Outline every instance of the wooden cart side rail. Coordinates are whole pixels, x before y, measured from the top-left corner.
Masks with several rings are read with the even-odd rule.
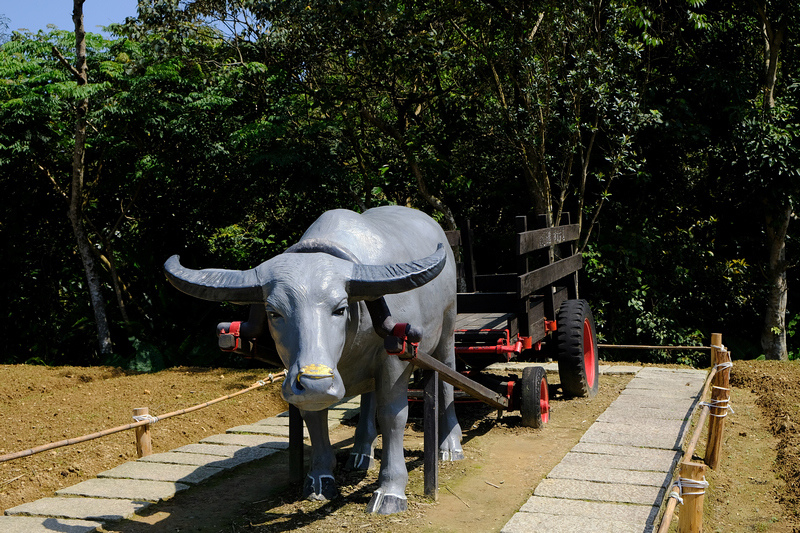
[[[554,320],[561,304],[564,300],[578,298],[578,272],[582,267],[582,255],[576,252],[575,242],[580,238],[580,225],[569,223],[569,216],[565,213],[563,226],[528,230],[529,216],[518,216],[515,220],[516,238],[514,246],[515,266],[513,273],[484,275],[476,275],[472,243],[472,231],[467,220],[460,230],[446,232],[448,242],[460,258],[458,266],[458,310],[463,313],[492,312],[514,313],[520,318],[519,333],[537,342],[546,336],[545,317],[549,320]]]
[[[529,231],[518,233],[516,237],[516,255],[521,255],[552,246],[577,240],[580,235],[580,226],[576,224],[571,224],[567,225]]]
[[[462,243],[461,230],[449,230],[445,232],[448,241],[448,245],[452,247],[460,246]]]
[[[518,287],[518,291],[523,297],[532,294],[536,291],[553,284],[582,268],[582,257],[579,253],[567,258],[566,258],[519,276]]]

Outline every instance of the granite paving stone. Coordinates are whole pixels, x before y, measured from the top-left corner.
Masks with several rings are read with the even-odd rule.
[[[653,389],[641,388],[627,389],[627,388],[620,393],[620,397],[635,396],[642,396],[652,398],[661,398],[667,400],[675,399],[682,400],[694,400],[699,396],[700,392],[698,390],[696,394],[689,394],[684,390],[674,390]]]
[[[551,497],[578,500],[600,501],[652,505],[659,504],[663,498],[664,488],[658,487],[612,483],[604,483],[588,481],[564,479],[554,479],[546,478],[540,482],[534,492],[535,496]]]
[[[155,454],[139,459],[139,461],[160,463],[205,466],[227,469],[260,459],[278,452],[276,448],[260,447],[251,447],[249,448],[244,448],[238,453],[231,457],[225,457],[217,455],[194,453],[188,453],[173,451]]]
[[[76,497],[48,497],[14,507],[5,511],[7,515],[16,515],[39,516],[88,520],[96,520],[101,522],[118,521],[128,517],[152,505],[152,502],[136,501],[121,499],[89,498]]]
[[[676,451],[672,451],[673,458],[667,458],[659,456],[655,457],[638,457],[619,455],[598,454],[590,453],[582,453],[571,451],[561,461],[560,465],[578,465],[589,468],[611,468],[621,470],[636,470],[646,472],[653,472],[672,473],[675,464],[680,456],[680,452]]]
[[[263,426],[269,426],[283,428],[289,428],[289,417],[271,417],[253,423],[250,425]],[[333,429],[341,424],[341,420],[344,415],[342,411],[336,411],[332,412],[329,412],[328,421],[328,425],[329,429]],[[305,433],[307,433],[307,429],[304,424]]]
[[[679,425],[690,419],[692,414],[689,410],[680,412],[674,411],[647,409],[633,409],[629,410],[617,409],[607,409],[597,418],[596,422],[612,422],[632,424],[647,424],[645,423],[660,424],[669,421],[674,421]]]
[[[651,420],[644,420],[639,423],[632,422],[628,420],[619,421],[596,421],[591,427],[592,431],[603,432],[607,433],[611,432],[620,435],[635,435],[645,432],[651,435],[664,436],[675,436],[684,429],[687,425],[684,420],[672,419],[655,419]]]
[[[179,492],[188,489],[189,485],[179,483],[158,481],[109,478],[93,478],[55,492],[57,496],[78,496],[98,498],[105,498],[135,500],[156,502],[171,498]]]
[[[665,484],[667,474],[658,472],[633,470],[624,470],[598,466],[567,464],[562,462],[554,467],[547,477],[553,479],[568,479],[612,483],[661,487]],[[669,472],[669,479],[673,476]]]
[[[635,410],[640,409],[654,412],[655,415],[657,411],[686,413],[694,406],[697,400],[691,399],[682,400],[677,399],[667,402],[662,398],[648,396],[620,395],[609,407],[609,409]]]
[[[227,433],[225,434],[212,435],[201,440],[200,443],[209,444],[235,445],[242,446],[266,446],[281,449],[287,449],[289,445],[289,440],[285,437],[266,435],[243,434]]]
[[[654,435],[645,433],[633,434],[621,434],[596,430],[593,425],[586,431],[580,442],[623,445],[639,447],[645,447],[680,450],[684,435],[679,436],[667,435]]]
[[[223,471],[223,469],[214,467],[170,464],[154,463],[139,461],[132,461],[98,474],[97,478],[118,478],[178,482],[189,484],[197,484]]]
[[[667,378],[662,377],[642,378],[640,375],[639,379],[631,381],[626,388],[626,390],[648,390],[665,392],[674,390],[687,393],[689,395],[696,396],[700,391],[697,386],[705,382],[705,375],[701,380],[696,380],[683,374],[679,374],[675,376]]]
[[[612,520],[624,522],[637,522],[647,524],[652,524],[659,513],[659,507],[650,505],[622,504],[602,502],[594,502],[533,496],[521,507],[520,512],[537,513],[548,515],[563,515],[593,518],[600,520]]]
[[[0,530],[4,533],[52,533],[57,532],[80,533],[88,533],[96,531],[103,525],[100,522],[92,521],[69,519],[47,517],[11,516],[0,516]]]
[[[571,452],[626,457],[645,460],[662,460],[665,462],[673,462],[678,460],[681,455],[680,451],[642,447],[626,446],[611,444],[589,443],[579,442],[572,448]]]
[[[238,453],[245,453],[258,447],[250,446],[227,445],[219,444],[196,443],[183,446],[172,450],[173,452],[186,453],[193,453],[205,455],[216,455],[222,457],[232,457]]]
[[[641,524],[634,522],[628,522],[612,520],[592,520],[586,517],[579,517],[563,515],[551,515],[539,513],[520,513],[515,514],[509,522],[501,529],[501,533],[636,533],[648,533],[652,531],[652,526],[643,528]]]
[[[228,433],[254,434],[260,435],[272,435],[276,436],[289,437],[289,429],[288,425],[260,425],[253,424],[249,425],[236,426],[227,430]],[[303,437],[307,439],[309,436],[307,428],[304,425],[303,430]]]

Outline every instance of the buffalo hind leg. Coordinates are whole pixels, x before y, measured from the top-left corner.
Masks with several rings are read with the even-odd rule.
[[[453,386],[444,382],[439,382],[439,401],[440,405],[439,422],[439,459],[443,461],[454,461],[464,459],[464,455],[461,443],[462,432],[455,413],[454,394]]]
[[[325,409],[320,411],[300,411],[308,429],[311,442],[311,464],[310,469],[304,481],[302,498],[317,501],[331,500],[339,493],[333,476],[336,460],[329,438],[327,419],[328,411]]]
[[[371,468],[375,465],[374,454],[374,450],[377,438],[376,417],[376,397],[374,392],[362,394],[361,399],[359,418],[358,424],[354,436],[354,444],[345,466],[345,470],[367,470]]]
[[[454,390],[453,385],[439,381],[439,404],[440,408],[439,421],[439,459],[443,461],[454,461],[464,459],[464,455],[461,443],[462,432],[456,416],[454,400]],[[452,369],[456,369],[454,335],[442,336],[434,354],[437,359]],[[455,315],[454,310],[449,310],[445,315],[443,331],[453,331],[455,322]]]

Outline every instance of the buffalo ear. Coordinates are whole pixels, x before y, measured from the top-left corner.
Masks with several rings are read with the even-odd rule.
[[[443,269],[446,263],[446,254],[443,244],[439,243],[435,252],[429,256],[421,259],[405,263],[401,263],[381,265],[370,265],[354,264],[352,276],[348,284],[348,293],[351,300],[374,300],[384,295],[405,292],[419,287],[433,280]]]
[[[182,266],[178,255],[173,255],[164,263],[164,272],[170,283],[182,292],[201,299],[219,302],[232,302],[242,304],[264,303],[263,285],[263,273],[259,270],[265,270],[265,263],[253,269],[241,271],[237,270],[213,269],[192,270]]]

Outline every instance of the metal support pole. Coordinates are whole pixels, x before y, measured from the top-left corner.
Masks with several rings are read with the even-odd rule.
[[[305,473],[304,468],[303,429],[303,420],[299,410],[296,406],[289,404],[289,467],[290,479],[293,483],[302,481]]]
[[[438,479],[439,475],[438,454],[439,413],[438,396],[439,381],[438,372],[431,370],[423,370],[424,407],[423,423],[424,433],[424,495],[434,500],[438,500]]]

